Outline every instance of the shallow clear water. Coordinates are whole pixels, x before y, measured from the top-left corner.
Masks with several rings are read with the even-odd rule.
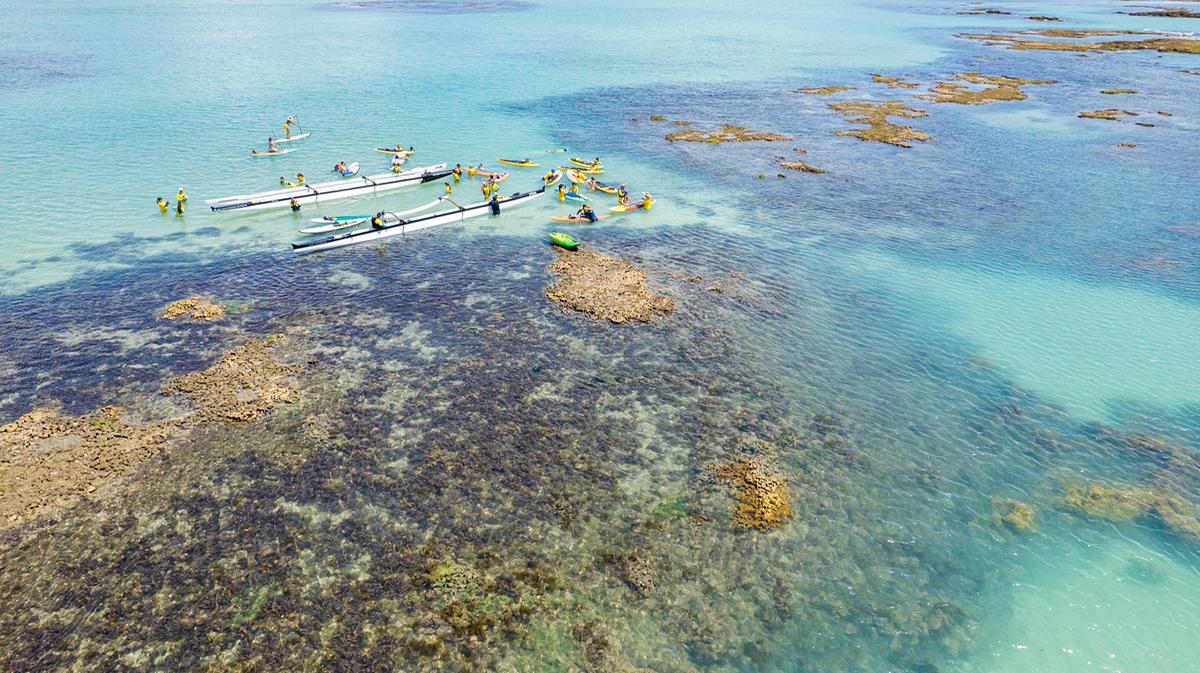
[[[811,2],[775,7],[682,3],[574,5],[496,0],[469,10],[457,3],[42,4],[0,6],[0,147],[9,179],[2,182],[0,421],[53,402],[76,414],[110,403],[156,410],[165,376],[203,367],[241,338],[287,328],[318,364],[308,401],[254,425],[196,436],[129,501],[2,533],[5,665],[14,670],[129,667],[185,669],[254,659],[275,671],[298,666],[289,652],[330,648],[339,655],[303,664],[342,669],[411,664],[406,633],[428,559],[453,556],[550,603],[457,645],[496,670],[571,670],[600,632],[621,663],[659,670],[903,671],[1200,671],[1191,637],[1200,622],[1200,542],[1150,516],[1112,523],[1062,506],[1066,484],[1146,484],[1200,504],[1200,215],[1194,193],[1200,82],[1196,55],[1015,53],[954,38],[955,32],[1028,28],[1027,14],[1061,15],[1066,26],[1183,29],[1178,20],[1123,17],[1119,3],[1004,4],[1012,16],[958,16],[971,6]],[[655,192],[656,208],[577,233],[591,246],[635,261],[681,308],[652,325],[617,329],[566,315],[545,300],[548,216],[566,210],[550,199],[498,218],[304,259],[290,256],[298,218],[289,213],[219,216],[203,212],[202,199],[269,188],[280,174],[318,176],[340,158],[382,172],[387,158],[370,147],[398,142],[418,147],[414,162],[490,163],[502,155],[557,162],[551,147],[604,158],[610,179]],[[873,71],[929,83],[966,70],[1060,80],[1027,88],[1028,100],[978,107],[914,102],[930,116],[909,121],[935,138],[908,150],[832,135],[852,126],[795,86],[854,84],[846,100],[881,100],[919,93],[869,83]],[[770,534],[736,532],[727,523],[728,497],[702,470],[764,441],[790,480],[795,520]],[[795,137],[779,144],[667,144],[653,113],[707,127],[730,121]],[[192,292],[248,302],[249,311],[211,327],[174,328],[152,318],[157,307]],[[657,592],[640,599],[604,568],[631,549],[655,569]],[[314,135],[287,157],[248,159],[289,113]],[[433,186],[309,213],[405,208],[429,200]],[[1037,527],[1021,534],[996,518],[1003,497],[1032,505]],[[1081,109],[1134,108],[1155,127],[1075,118]],[[152,201],[185,185],[192,199],[185,218],[160,217]],[[795,146],[827,175],[774,175]],[[227,616],[262,587],[269,599],[257,624]],[[302,421],[310,414],[344,442],[314,443]],[[1176,449],[1170,458],[1138,445],[1137,434],[1159,436]],[[539,172],[518,170],[505,187],[532,187]],[[1116,100],[1099,89],[1138,87],[1138,96]]]

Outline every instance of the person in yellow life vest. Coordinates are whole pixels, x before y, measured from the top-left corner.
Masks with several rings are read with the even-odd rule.
[[[567,192],[567,188],[563,184],[559,183],[557,190],[557,194],[559,202],[565,201],[565,196]]]
[[[649,192],[644,192],[642,196],[643,196],[641,203],[642,209],[649,209],[653,202],[653,200]]]
[[[296,182],[297,186],[300,185],[304,184],[305,178],[303,174],[298,173],[296,176]]]
[[[596,191],[596,185],[597,181],[594,177],[590,177],[586,179],[585,185],[589,191]]]
[[[452,172],[453,179],[455,183],[459,182],[462,176],[463,170],[460,164],[456,164]]]
[[[450,184],[451,183],[444,183],[444,192],[448,195],[452,193],[452,188]]]
[[[158,197],[156,202],[159,209],[160,209],[160,213],[165,214],[167,213],[169,207],[169,203],[162,197]]]
[[[548,184],[552,179],[554,174],[553,170],[549,170],[543,177],[543,181]]]
[[[469,166],[467,170],[467,172],[468,176],[472,177],[476,175],[476,168],[473,166]]]
[[[382,211],[374,215],[371,219],[371,227],[374,229],[381,229],[383,226],[383,220]]]
[[[288,116],[283,125],[283,129],[285,133],[285,138],[290,138],[290,126],[296,122],[293,116]]]
[[[499,183],[493,180],[490,185],[490,190],[489,195],[493,198],[497,196],[500,189]]]
[[[571,194],[578,195],[579,193],[579,187],[577,183],[572,183],[567,192]]]
[[[490,191],[490,182],[485,181],[481,183],[481,190],[482,194],[485,199],[489,197]]]
[[[296,198],[292,198],[289,205],[293,213],[299,213],[301,209],[301,205]]]
[[[280,176],[279,180],[279,184],[282,186],[289,186],[289,184],[285,177],[281,176]]]
[[[180,187],[177,193],[177,198],[176,196],[177,201],[184,202],[188,201],[188,196],[182,187]]]

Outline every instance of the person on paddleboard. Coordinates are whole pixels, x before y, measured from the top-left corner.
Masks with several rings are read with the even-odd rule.
[[[557,192],[558,199],[561,203],[561,201],[565,201],[565,196],[567,192],[565,185],[561,184],[558,185]]]
[[[590,177],[586,180],[585,185],[589,191],[596,191],[596,185],[597,181],[594,177]]]
[[[156,202],[161,214],[166,214],[169,208],[169,203],[162,197],[158,197]]]
[[[579,188],[578,183],[571,183],[571,185],[568,189],[568,194],[579,195]]]
[[[283,125],[283,129],[285,133],[286,138],[290,139],[290,128],[292,124],[295,124],[295,120],[293,116],[288,116]]]
[[[653,200],[649,192],[643,192],[641,205],[643,209],[649,209],[653,201]]]
[[[267,153],[276,153],[279,151],[275,144],[276,142],[273,137],[269,137],[267,144]]]
[[[575,216],[577,218],[586,220],[591,223],[597,222],[598,218],[590,204],[584,204],[577,212]]]
[[[629,205],[629,197],[628,192],[624,184],[621,184],[617,190],[617,194],[620,204],[625,205]]]
[[[554,171],[550,169],[543,177],[543,182],[549,183],[553,179],[554,175]]]

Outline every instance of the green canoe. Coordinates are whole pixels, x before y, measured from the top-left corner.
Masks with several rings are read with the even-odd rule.
[[[568,250],[574,250],[578,248],[579,244],[571,235],[558,232],[550,232],[549,237],[552,244]]]

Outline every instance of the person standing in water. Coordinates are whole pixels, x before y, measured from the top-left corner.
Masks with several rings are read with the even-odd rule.
[[[290,207],[293,213],[298,213],[301,209],[301,205],[296,198],[292,198],[290,201]]]
[[[183,187],[180,187],[177,193],[176,200],[182,203],[187,203],[188,197]]]
[[[184,214],[184,200],[179,200],[176,202],[175,213],[177,217],[182,217]]]
[[[169,208],[169,203],[162,197],[158,197],[156,202],[159,209],[161,213],[165,215]]]
[[[557,188],[557,194],[559,202],[565,201],[565,197],[567,192],[565,185],[560,183]]]
[[[463,171],[461,164],[456,164],[453,170],[452,169],[453,180],[456,184],[460,181]]]

